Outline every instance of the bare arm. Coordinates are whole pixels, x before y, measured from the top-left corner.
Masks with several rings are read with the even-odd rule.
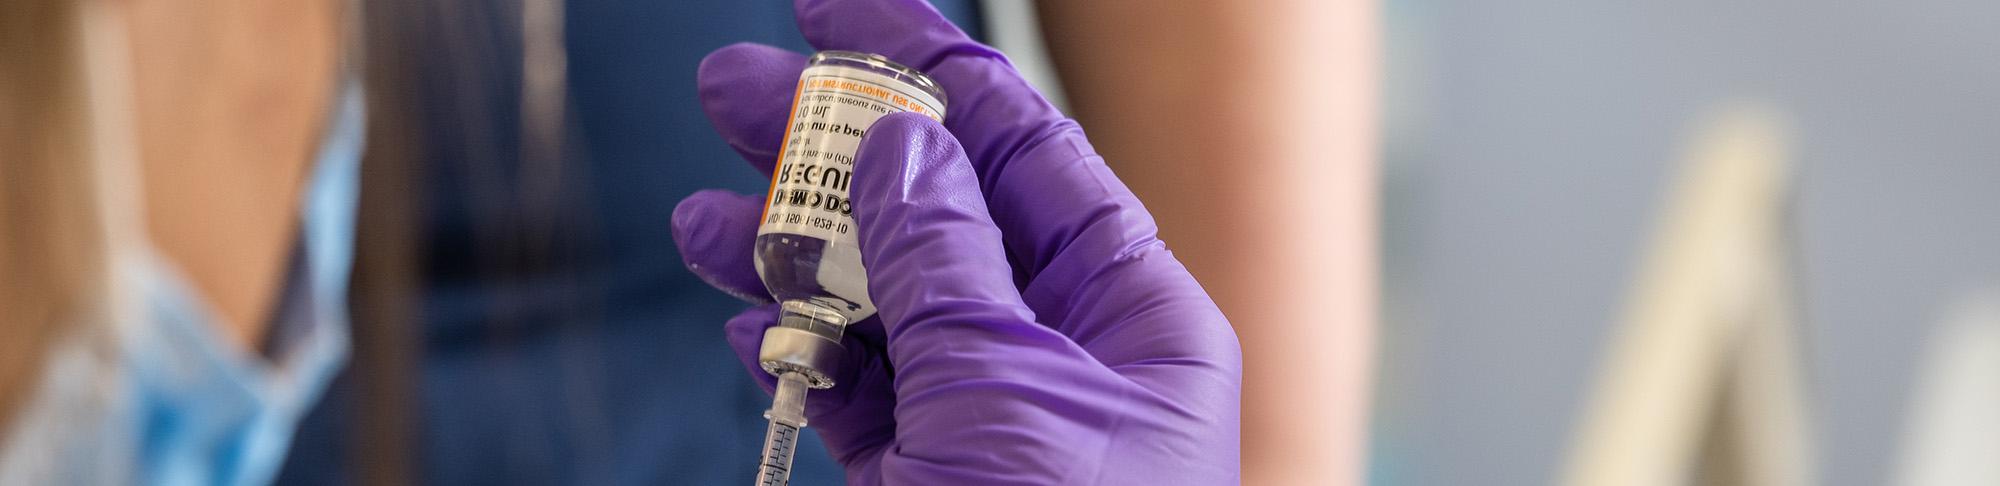
[[[337,1],[293,2],[150,0],[135,2],[28,0],[0,9],[0,210],[0,301],[0,443],[17,436],[16,412],[36,396],[103,401],[110,394],[64,394],[78,387],[41,389],[45,356],[78,326],[99,326],[119,317],[107,303],[117,300],[111,261],[116,248],[145,245],[125,197],[141,189],[149,201],[147,237],[166,259],[181,269],[221,316],[217,334],[247,350],[260,340],[294,240],[300,186],[317,141],[334,72]],[[92,371],[71,365],[64,379],[89,376]],[[144,180],[130,181],[123,174],[136,164]]]
[[[1376,171],[1375,154],[1376,5],[1372,2],[1149,2],[1039,2],[1043,30],[1076,116],[1106,159],[1159,219],[1163,239],[1209,290],[1235,327],[1244,347],[1243,470],[1246,484],[1355,484],[1362,482],[1375,314]]]
[[[297,234],[301,190],[323,132],[336,80],[339,1],[269,2],[250,0],[151,0],[128,3],[135,121],[143,179],[148,234],[162,254],[180,268],[220,314],[222,330],[234,343],[255,348],[274,310]]]

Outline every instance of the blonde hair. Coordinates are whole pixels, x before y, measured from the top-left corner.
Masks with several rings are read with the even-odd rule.
[[[36,384],[46,349],[60,333],[104,310],[101,299],[107,287],[107,237],[100,189],[102,166],[97,160],[86,60],[85,26],[92,2],[68,0],[16,0],[0,11],[0,432]]]

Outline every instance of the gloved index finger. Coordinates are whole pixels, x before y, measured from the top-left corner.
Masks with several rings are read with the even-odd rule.
[[[935,65],[940,56],[962,50],[991,50],[973,40],[924,0],[795,0],[794,6],[797,23],[802,34],[816,49],[859,51],[882,55],[900,63],[921,69]]]
[[[816,49],[857,51],[876,54],[926,73],[943,87],[947,94],[946,126],[954,132],[975,164],[1024,135],[1012,125],[1019,123],[1051,123],[1065,118],[1022,79],[998,50],[973,40],[924,0],[796,0],[794,5],[799,30]],[[997,125],[984,122],[1004,119],[1009,123]]]
[[[922,0],[795,0],[800,31],[818,48],[854,50],[880,54],[932,76],[947,93],[944,125],[958,138],[973,165],[993,216],[1005,236],[1009,250],[1033,277],[1064,252],[1080,262],[1104,262],[1132,248],[1156,240],[1152,218],[1084,140],[1079,128],[1044,99],[1013,68],[998,51],[974,41]]]
[[[705,57],[698,69],[697,84],[702,107],[718,134],[754,168],[767,177],[774,171],[800,75],[807,63],[806,56],[772,46],[742,43],[723,47]]]

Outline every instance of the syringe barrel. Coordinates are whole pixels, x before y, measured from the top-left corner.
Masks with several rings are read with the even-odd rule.
[[[770,420],[762,452],[759,470],[756,477],[756,484],[762,486],[783,486],[788,483],[798,438],[806,422],[803,412],[807,389],[805,377],[797,373],[783,373],[780,378],[771,408],[764,415]]]

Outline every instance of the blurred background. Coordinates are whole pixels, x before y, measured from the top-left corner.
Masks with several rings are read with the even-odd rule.
[[[1377,484],[1546,484],[1560,481],[1581,421],[1643,274],[1641,259],[1663,239],[1658,230],[1703,127],[1720,110],[1750,100],[1784,121],[1789,148],[1783,229],[1793,295],[1814,485],[1905,484],[1909,431],[1927,409],[1920,388],[1945,335],[1968,301],[2000,284],[2000,143],[1989,134],[2000,121],[2000,65],[1990,20],[2000,13],[1993,4],[1953,2],[1640,1],[1608,3],[1384,1],[1386,40],[1383,181],[1384,315],[1372,476]],[[1961,425],[1990,434],[1991,415],[1960,417]],[[1992,484],[1991,475],[1919,484]],[[1987,397],[2000,371],[1987,365],[1982,375]]]
[[[1602,4],[1436,0],[1215,2],[932,1],[968,34],[999,47],[1052,102],[1080,121],[1099,151],[1159,219],[1163,237],[1232,319],[1244,348],[1243,472],[1245,484],[1506,485],[1559,484],[2000,484],[2000,198],[1999,5],[1976,2],[1642,0]],[[350,86],[367,85],[368,137],[360,198],[352,356],[320,401],[303,406],[293,447],[273,475],[280,484],[715,484],[748,479],[767,403],[722,339],[721,323],[744,306],[683,270],[667,226],[675,202],[704,187],[755,193],[765,185],[707,124],[693,82],[703,56],[733,42],[759,42],[808,53],[787,3],[612,0],[352,0],[294,9],[246,0],[25,1],[0,8],[0,208],[6,209],[0,271],[9,281],[0,354],[0,415],[29,399],[23,384],[46,341],[63,294],[17,284],[43,271],[23,248],[69,248],[45,230],[103,200],[60,211],[37,204],[94,183],[22,161],[128,157],[175,168],[146,204],[260,204],[308,189],[213,191],[207,161],[316,154],[323,115]],[[314,90],[296,106],[260,96],[241,106],[192,95],[214,80],[267,95],[305,84]],[[837,484],[841,473],[815,440],[800,448],[800,484]],[[172,234],[219,218],[161,219],[150,230],[170,254]],[[83,66],[130,37],[130,67]],[[321,73],[294,80],[276,59],[320,60]],[[276,286],[288,263],[281,243],[262,262]],[[104,74],[129,75],[136,94],[105,95]],[[141,126],[133,140],[105,134],[107,118]],[[124,24],[91,24],[107,4],[126,8]],[[268,352],[296,333],[244,338]],[[277,141],[236,152],[223,150],[234,137]],[[304,15],[315,29],[286,29],[273,20]],[[262,55],[271,44],[303,49],[313,56]],[[245,255],[206,255],[241,269]]]

